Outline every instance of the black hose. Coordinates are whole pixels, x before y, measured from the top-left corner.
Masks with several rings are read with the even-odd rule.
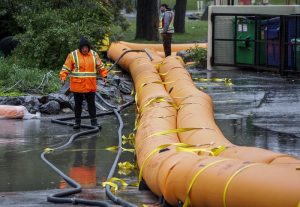
[[[49,150],[45,150],[41,155],[41,159],[51,168],[63,178],[73,189],[64,190],[64,191],[47,196],[47,201],[55,203],[63,203],[82,204],[94,206],[105,206],[103,207],[112,206],[106,201],[100,201],[90,200],[75,198],[63,198],[63,197],[72,195],[78,193],[82,191],[81,185],[65,174],[49,161],[46,158],[46,154],[53,151],[62,150],[66,148],[76,140],[80,136],[98,132],[99,128],[94,126],[88,125],[81,125],[82,128],[87,128],[88,130],[76,133],[72,135],[66,143],[58,147]],[[129,102],[119,106],[115,106],[107,102],[100,94],[96,93],[96,96],[109,107],[112,108],[112,111],[97,113],[97,117],[98,116],[108,115],[114,113],[117,118],[119,122],[118,137],[118,151],[115,159],[108,176],[107,175],[107,180],[113,177],[115,171],[119,160],[122,153],[122,132],[124,124],[119,112],[124,108],[128,106],[134,102],[134,101]],[[127,207],[137,207],[136,205],[129,202],[121,198],[116,196],[112,193],[109,185],[105,185],[105,190],[107,197],[115,203]],[[56,119],[52,119],[51,122],[70,126],[75,125],[71,122],[65,122],[75,118],[74,116],[65,117]],[[109,69],[110,70],[121,60],[123,56],[129,52],[145,52],[152,61],[152,56],[145,50],[126,50],[118,59]],[[86,118],[90,116],[87,115],[86,116],[82,116],[82,118]]]
[[[63,203],[82,204],[96,206],[101,206],[106,207],[111,206],[108,202],[104,201],[98,201],[90,200],[75,198],[63,198],[63,197],[79,193],[82,191],[81,185],[75,181],[65,174],[49,161],[46,158],[46,154],[50,153],[48,151],[44,151],[41,155],[41,159],[51,168],[65,180],[70,186],[74,188],[75,189],[71,189],[65,190],[61,192],[52,194],[48,196],[47,197],[47,201],[55,203]],[[72,135],[66,143],[58,147],[54,148],[49,151],[53,151],[62,150],[68,147],[68,145],[72,144],[78,137],[89,134],[94,133],[99,131],[99,128],[94,126],[86,125],[81,125],[81,127],[85,128],[89,129],[88,130],[76,133]],[[73,115],[72,117],[67,117],[56,119],[52,119],[51,122],[70,126],[74,124],[73,123],[67,122],[65,121],[68,120],[74,119]],[[103,112],[105,113],[100,113],[96,116],[112,114],[114,112]],[[89,116],[83,116],[84,117],[82,118],[87,117]]]
[[[44,157],[50,152],[44,151],[41,155],[41,159],[51,168],[65,180],[73,189],[64,190],[64,191],[47,196],[47,201],[55,203],[63,203],[82,204],[94,206],[110,206],[109,202],[102,201],[98,201],[90,200],[75,198],[63,198],[63,197],[72,195],[78,193],[82,191],[81,185],[75,181],[65,174],[49,161]],[[124,125],[121,117],[119,113],[122,109],[128,106],[134,102],[134,101],[129,102],[119,106],[114,106],[109,103],[100,95],[96,92],[96,96],[108,106],[114,109],[112,111],[97,113],[97,117],[98,116],[108,115],[114,113],[118,119],[119,123],[118,136],[119,146],[117,155],[109,173],[107,180],[114,176],[113,175],[115,171],[122,152],[121,145],[122,147],[122,130]],[[66,148],[71,144],[78,138],[83,135],[94,133],[100,130],[98,127],[87,125],[81,125],[82,128],[87,128],[88,130],[76,133],[72,135],[66,143],[58,147],[51,149],[51,153],[53,151],[62,150]],[[108,198],[114,202],[123,206],[130,207],[135,207],[137,206],[125,200],[114,195],[111,191],[110,186],[105,186],[105,191]],[[51,122],[66,125],[71,126],[74,124],[71,122],[67,122],[67,120],[74,119],[74,116],[70,116],[57,119],[52,119]],[[86,116],[82,116],[82,118],[86,118],[90,116],[87,115]]]

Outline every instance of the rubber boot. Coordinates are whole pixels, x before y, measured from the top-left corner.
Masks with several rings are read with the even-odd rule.
[[[97,128],[101,129],[101,125],[98,123],[96,118],[92,119],[91,120],[91,125],[94,126],[99,127]]]
[[[73,129],[80,129],[81,120],[79,119],[75,119],[75,124],[73,125]]]

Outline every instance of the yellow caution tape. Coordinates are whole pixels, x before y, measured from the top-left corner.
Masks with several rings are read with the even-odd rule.
[[[128,186],[128,184],[122,179],[115,177],[113,177],[109,179],[108,182],[114,182],[112,183],[118,182],[123,186]]]
[[[221,159],[223,160],[218,160],[208,164],[202,168],[195,174],[193,178],[192,178],[190,183],[186,194],[186,198],[184,202],[183,207],[185,207],[189,206],[190,202],[190,197],[189,195],[194,183],[200,174],[204,172],[204,171],[210,167],[222,162],[230,160],[233,160],[231,159]]]
[[[134,153],[135,151],[135,149],[130,149],[121,147],[122,151],[125,152],[129,152]]]
[[[46,154],[52,153],[54,150],[55,149],[49,148],[45,148],[44,151]]]
[[[112,151],[114,152],[118,150],[120,148],[117,146],[111,146],[113,147],[109,147],[105,148],[105,150]],[[135,152],[135,149],[129,149],[121,147],[122,151],[124,152],[128,151],[126,152],[133,152],[131,153]]]
[[[114,152],[118,150],[119,147],[117,146],[111,146],[113,147],[109,147],[105,148],[105,150],[112,151]]]
[[[228,206],[226,204],[226,197],[229,185],[236,175],[237,175],[242,171],[250,167],[258,165],[261,165],[261,163],[253,163],[242,167],[235,172],[228,180],[225,186],[223,194],[223,207],[224,207]]]
[[[122,169],[131,170],[135,169],[135,165],[127,161],[128,162],[119,162],[118,165],[119,169]]]
[[[181,143],[169,143],[171,144],[166,144],[159,146],[150,152],[144,160],[141,166],[139,174],[138,181],[139,183],[142,179],[142,176],[144,167],[148,159],[156,153],[163,149],[165,149],[170,146],[172,145],[175,146],[190,146],[189,144]]]
[[[134,88],[132,88],[130,95],[133,96],[135,92]]]
[[[135,134],[134,133],[130,133],[127,138],[125,135],[122,135],[122,143],[123,145],[127,143],[132,144],[130,145],[134,145]]]
[[[138,187],[139,185],[139,183],[137,182],[132,182],[134,183],[130,183],[129,186]]]
[[[102,187],[106,187],[104,186],[109,185],[110,186],[112,191],[114,192],[118,190],[118,185],[116,183],[105,181],[107,182],[103,182],[102,185]]]
[[[118,186],[116,182],[119,182],[122,186],[123,187],[127,187],[128,185],[124,180],[119,178],[113,177],[111,178],[107,181],[102,183],[102,187],[105,187],[107,185],[111,186],[111,190],[114,192],[118,190]]]

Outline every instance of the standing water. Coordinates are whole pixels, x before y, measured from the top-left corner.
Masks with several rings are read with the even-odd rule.
[[[235,144],[246,146],[255,146],[278,152],[290,154],[300,158],[300,109],[300,79],[288,79],[269,73],[248,72],[239,70],[201,71],[194,69],[190,72],[194,78],[209,78],[205,81],[195,81],[196,86],[201,88],[213,98],[215,110],[215,116],[217,123],[226,137]],[[0,192],[17,191],[28,191],[61,188],[65,189],[66,185],[57,174],[48,167],[40,158],[41,152],[48,147],[56,147],[65,143],[74,131],[71,127],[51,123],[49,119],[40,120],[0,120]],[[118,123],[115,117],[111,115],[97,118],[102,124],[102,131],[96,134],[84,136],[68,149],[47,155],[48,159],[60,169],[68,175],[79,173],[90,179],[82,181],[87,188],[98,186],[105,180],[115,157],[115,153],[104,148],[117,145],[117,135]],[[135,112],[134,105],[122,111],[125,126],[124,131],[125,136],[131,132],[134,126]],[[228,78],[232,79],[233,86],[227,86],[223,83],[210,78]],[[134,159],[131,154],[124,154],[121,161],[130,161]]]

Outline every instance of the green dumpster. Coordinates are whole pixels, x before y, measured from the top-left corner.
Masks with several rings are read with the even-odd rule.
[[[300,71],[300,38],[294,38],[296,39],[291,39],[291,43],[292,43],[294,47],[293,50],[295,58],[296,70],[299,71]]]
[[[236,63],[239,64],[254,64],[255,50],[255,42],[253,41],[255,38],[255,21],[250,19],[244,18],[238,18],[236,21],[236,50]]]

